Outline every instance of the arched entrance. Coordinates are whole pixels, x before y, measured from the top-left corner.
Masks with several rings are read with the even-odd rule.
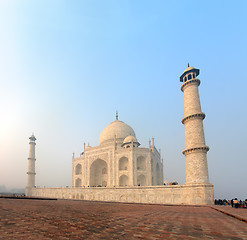
[[[77,178],[75,182],[75,187],[81,187],[81,179],[79,178]]]
[[[82,173],[82,168],[81,164],[77,164],[75,170],[75,174],[77,175]]]
[[[119,186],[128,186],[128,180],[129,180],[127,175],[121,175],[119,179]]]
[[[140,186],[145,186],[146,184],[146,177],[142,174],[138,176],[137,181],[137,185]]]
[[[121,159],[120,157],[119,164],[119,168],[120,172],[122,170],[128,170],[128,158],[126,157],[122,157]]]
[[[142,156],[141,156],[137,158],[137,170],[145,170],[146,168],[146,162],[144,157]]]
[[[90,171],[90,186],[93,187],[102,186],[106,187],[107,185],[107,178],[108,174],[107,168],[107,164],[104,160],[98,159],[91,164]]]

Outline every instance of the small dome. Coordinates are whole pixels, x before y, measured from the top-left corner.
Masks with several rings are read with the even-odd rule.
[[[130,135],[126,137],[123,142],[121,146],[123,146],[121,147],[127,146],[127,148],[131,146],[128,145],[131,143],[133,144],[133,147],[137,147],[141,145],[140,144],[137,140],[135,136]]]
[[[123,122],[118,120],[115,120],[106,127],[102,132],[99,138],[99,143],[101,144],[105,142],[110,140],[114,140],[116,136],[117,141],[119,139],[123,141],[127,136],[131,135],[135,137],[136,136],[134,131],[130,126]]]
[[[185,69],[183,73],[184,73],[193,69],[196,69],[193,67],[189,67]]]
[[[128,143],[135,142],[133,143],[138,142],[136,138],[137,137],[135,137],[131,135],[128,136],[124,139],[123,144]]]

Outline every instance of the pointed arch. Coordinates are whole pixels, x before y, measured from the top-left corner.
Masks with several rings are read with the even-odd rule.
[[[81,179],[79,178],[77,178],[75,182],[75,187],[81,187]]]
[[[142,174],[138,176],[137,181],[137,185],[140,186],[145,186],[146,184],[146,179],[145,175]]]
[[[107,163],[103,160],[101,159],[97,159],[91,164],[90,169],[90,186],[107,186],[107,176],[108,178],[107,169]]]
[[[137,159],[137,170],[146,170],[146,161],[144,157],[143,156],[139,156]]]
[[[82,174],[82,168],[81,164],[77,164],[75,168],[75,174],[77,175]]]
[[[119,160],[119,169],[120,171],[124,170],[128,170],[128,158],[126,157],[121,157]]]
[[[128,186],[129,183],[129,179],[127,175],[121,175],[119,179],[119,186]]]

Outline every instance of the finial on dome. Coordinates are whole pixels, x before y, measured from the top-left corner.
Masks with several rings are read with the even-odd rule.
[[[188,62],[188,67],[190,67],[189,64]]]
[[[118,111],[116,111],[116,120],[118,120]]]

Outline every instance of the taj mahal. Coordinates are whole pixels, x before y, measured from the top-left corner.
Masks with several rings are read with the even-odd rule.
[[[141,148],[134,131],[130,126],[123,122],[118,120],[118,116],[116,116],[116,120],[109,124],[102,132],[99,138],[100,145],[95,147],[87,146],[79,158],[74,158],[73,156],[72,165],[73,172],[72,181],[73,187],[79,187],[83,186],[98,187],[131,186],[144,186],[163,185],[163,165],[161,161],[160,154],[154,146],[154,138],[151,146],[149,141],[149,148]]]
[[[36,139],[34,135],[30,136],[27,179],[26,195],[30,197],[41,197],[65,199],[71,199],[97,201],[105,201],[139,203],[200,205],[213,204],[214,194],[213,185],[209,182],[207,162],[207,152],[209,148],[205,143],[205,139],[203,125],[203,121],[205,114],[201,111],[201,107],[198,88],[200,81],[197,77],[200,71],[193,67],[188,66],[179,78],[182,83],[181,90],[184,95],[184,118],[181,120],[185,127],[185,148],[182,152],[185,156],[185,173],[186,181],[184,185],[164,185],[163,166],[160,150],[155,149],[154,138],[149,143],[149,147],[145,148],[141,146],[132,127],[118,119],[118,113],[116,113],[116,120],[104,128],[99,137],[99,146],[85,146],[79,157],[72,156],[72,187],[56,188],[41,188],[35,186],[35,153]]]

